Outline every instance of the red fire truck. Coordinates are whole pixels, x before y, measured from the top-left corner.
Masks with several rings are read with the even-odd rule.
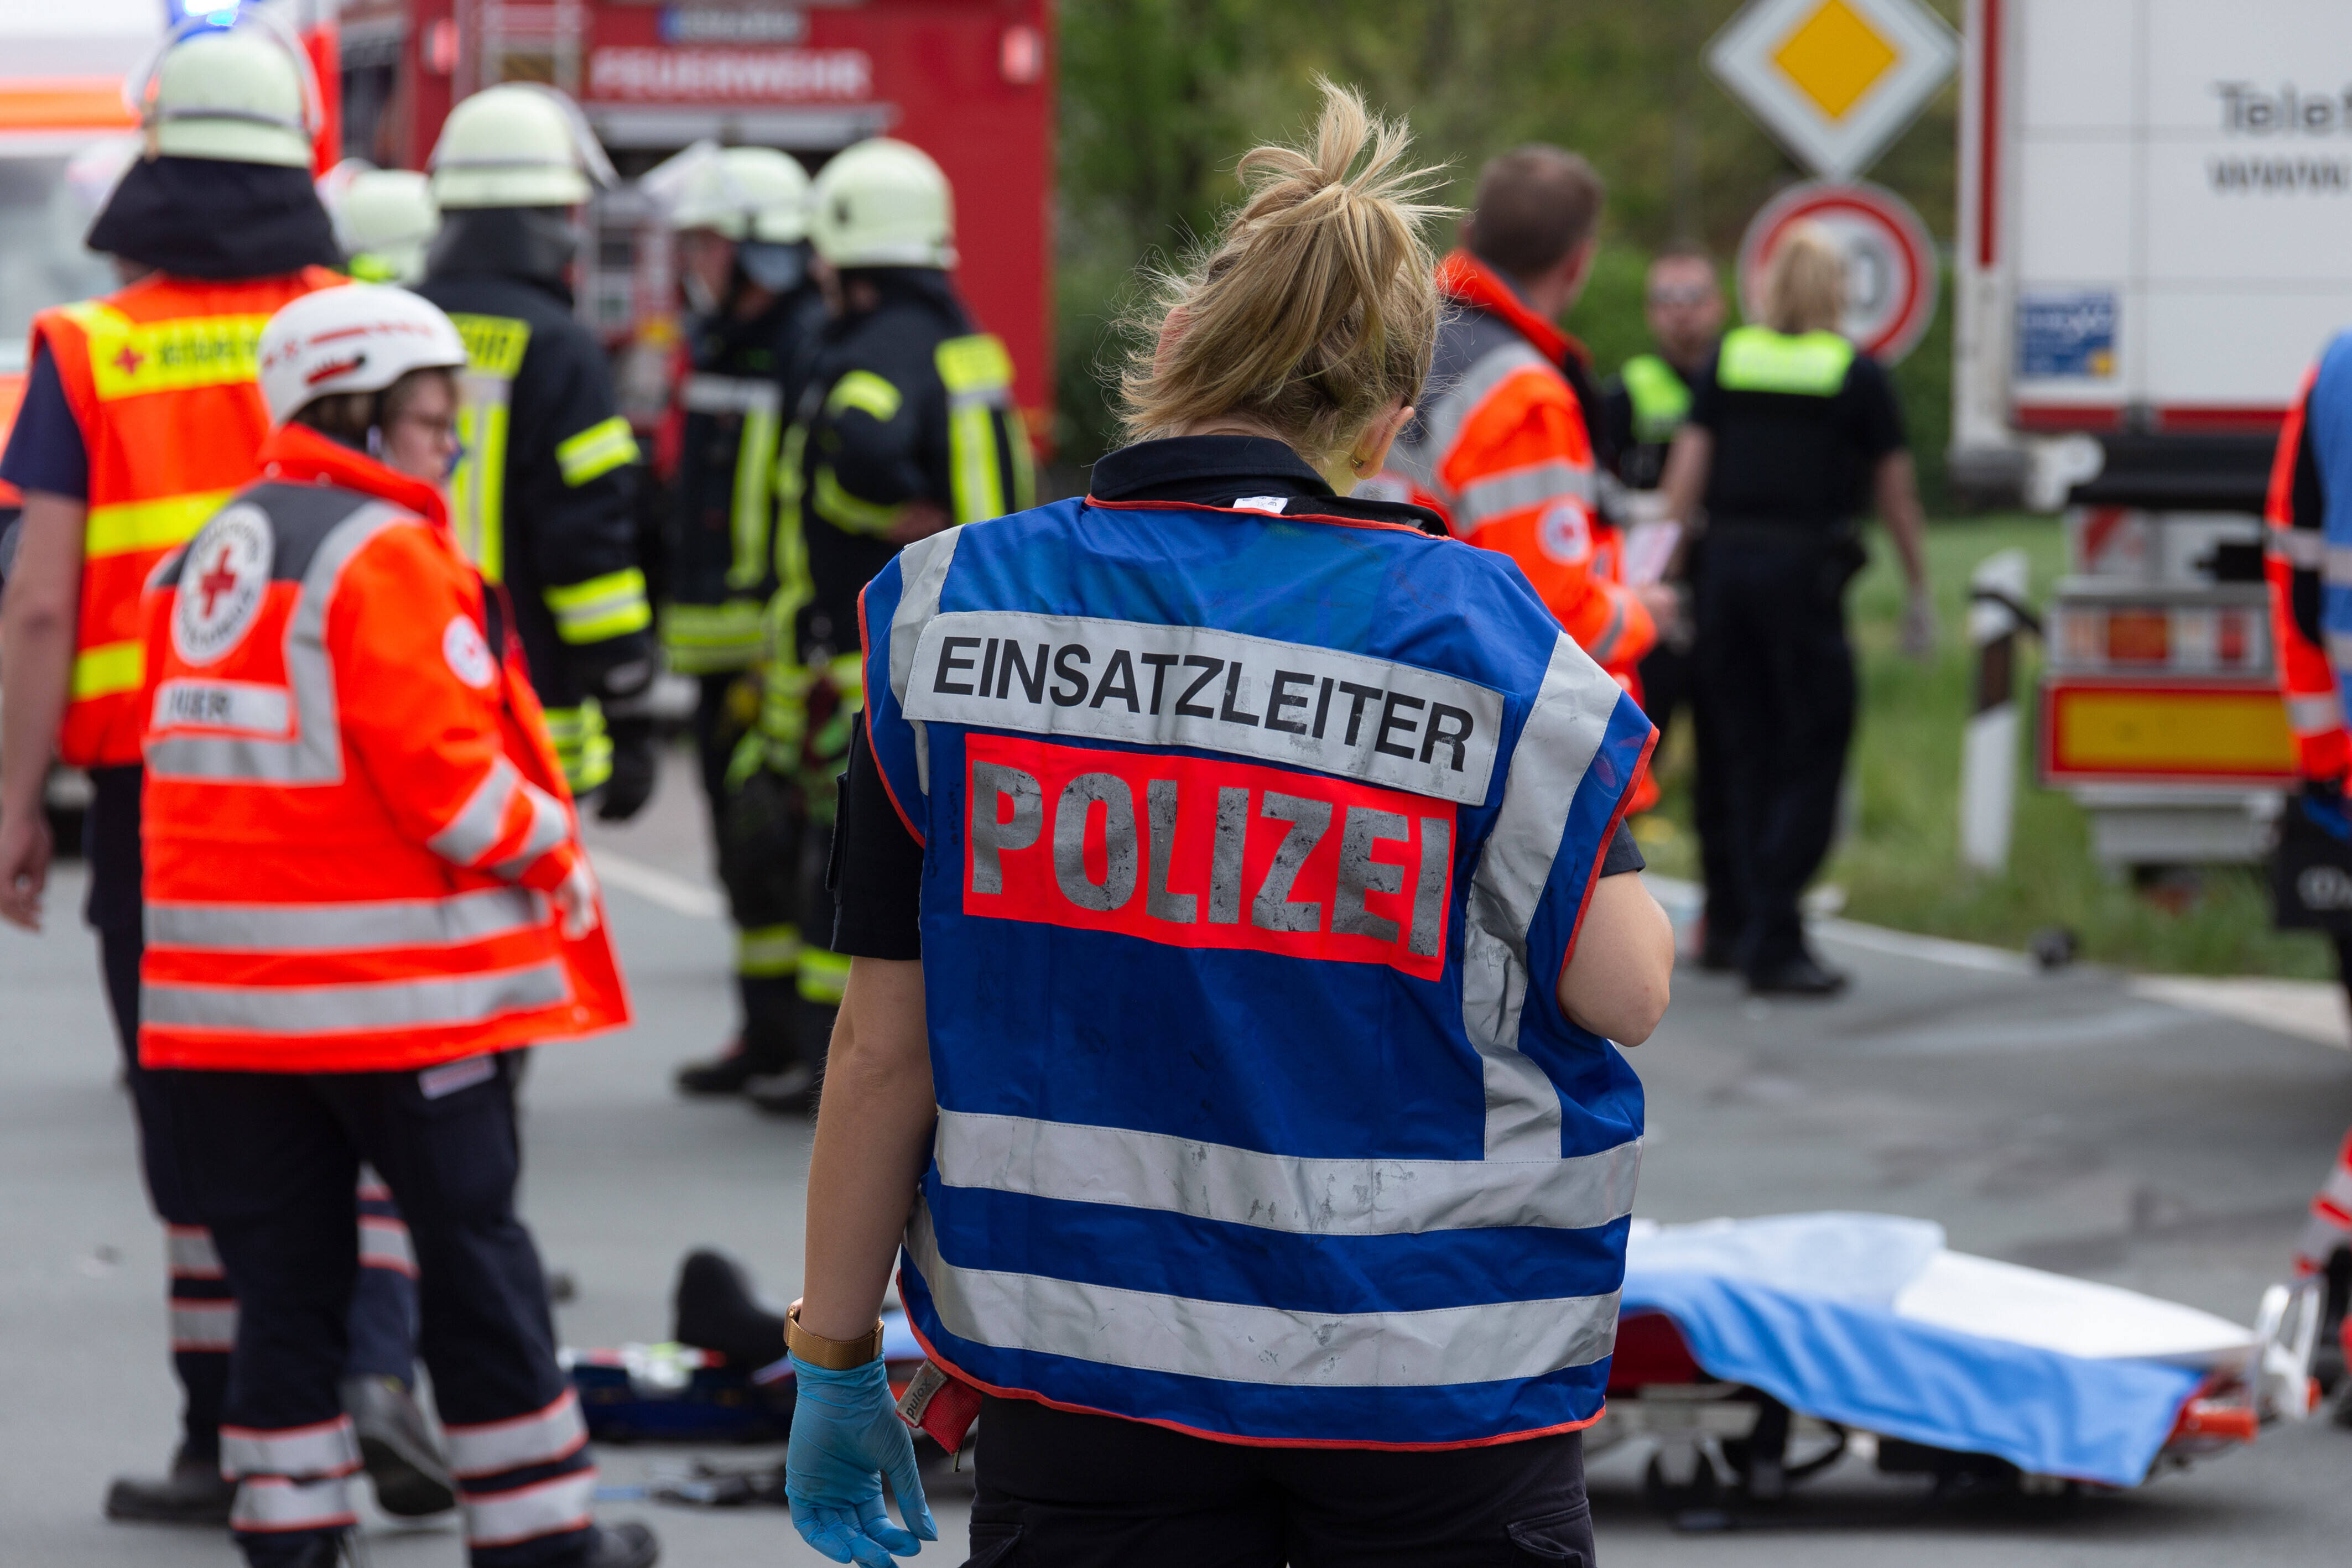
[[[575,96],[624,177],[637,176],[698,140],[782,147],[814,169],[840,147],[884,132],[919,145],[940,163],[956,193],[961,290],[982,324],[1007,342],[1016,369],[1016,396],[1039,432],[1050,404],[1049,232],[1053,38],[1046,0],[835,0],[785,6],[764,0],[342,0],[339,17],[343,151],[385,166],[422,168],[453,102],[503,79],[547,81]],[[645,197],[626,188],[599,201],[582,308],[613,343],[659,338],[673,309],[668,249]]]

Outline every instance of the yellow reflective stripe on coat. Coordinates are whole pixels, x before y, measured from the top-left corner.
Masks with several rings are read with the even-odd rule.
[[[851,962],[848,957],[820,947],[807,946],[799,954],[797,992],[802,1000],[838,1008],[845,993]]]
[[[767,926],[740,930],[737,935],[735,973],[751,978],[780,978],[795,973],[803,948],[798,925],[786,923]]]
[[[1853,345],[1836,333],[1823,330],[1797,335],[1781,334],[1765,328],[1751,326],[1738,328],[1725,336],[1719,351],[1717,382],[1724,390],[1830,397],[1838,392],[1856,354]]]
[[[469,366],[460,381],[457,429],[462,455],[448,484],[450,526],[461,549],[491,584],[503,581],[503,494],[510,414],[511,385],[528,347],[530,327],[519,319],[454,313],[451,318],[467,347]]]
[[[756,663],[763,644],[762,607],[757,600],[739,599],[714,605],[676,603],[665,606],[661,613],[661,634],[670,668],[681,674],[697,674],[743,669]]]
[[[846,371],[829,391],[824,407],[829,415],[852,407],[865,413],[879,422],[889,422],[903,405],[902,394],[895,385],[877,373],[863,369]]]
[[[1013,467],[1011,509],[1024,509],[1034,503],[1034,481],[1024,435],[1011,408],[1012,361],[1000,339],[982,333],[948,340],[936,346],[935,362],[947,393],[950,479],[955,522],[967,523],[1003,515],[1008,508],[1007,489],[998,451],[997,423],[1003,416]]]
[[[87,333],[94,391],[101,402],[147,394],[254,382],[257,374],[257,342],[269,317],[266,314],[203,316],[136,323],[112,308],[92,301],[68,308],[68,313]]]
[[[572,584],[546,590],[542,596],[554,618],[559,637],[568,643],[582,644],[601,642],[650,626],[653,617],[642,570],[633,567]]]
[[[135,640],[89,647],[78,652],[72,666],[70,693],[71,700],[80,701],[139,689],[143,683],[143,643]]]
[[[224,489],[89,508],[85,527],[85,558],[92,559],[109,556],[176,548],[188,541],[235,492]]]
[[[558,444],[555,455],[562,478],[571,487],[582,486],[620,467],[638,460],[639,449],[627,420],[616,414],[571,436]]]
[[[902,506],[876,504],[853,495],[842,486],[831,465],[823,465],[815,469],[810,503],[819,517],[847,532],[877,535],[886,534],[899,519]]]
[[[599,705],[591,697],[576,707],[544,709],[549,732],[571,791],[577,797],[601,785],[611,776],[612,745]]]
[[[774,508],[773,483],[780,436],[780,416],[774,405],[748,407],[741,420],[730,521],[733,553],[726,579],[730,587],[740,591],[754,589],[761,582],[767,570],[768,537]]]

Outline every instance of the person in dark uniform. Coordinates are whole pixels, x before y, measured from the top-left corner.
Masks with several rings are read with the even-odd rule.
[[[1758,995],[1829,996],[1844,988],[1848,977],[1820,963],[1804,940],[1799,898],[1829,851],[1856,707],[1855,671],[1844,621],[1843,591],[1867,558],[1857,539],[1859,518],[1874,507],[1888,527],[1911,591],[1902,643],[1915,657],[1932,653],[1935,631],[1922,552],[1922,517],[1899,405],[1885,370],[1835,331],[1844,309],[1844,261],[1833,239],[1818,226],[1800,225],[1782,241],[1767,267],[1767,323],[1733,329],[1693,384],[1689,420],[1675,439],[1664,478],[1668,516],[1690,522],[1705,513],[1705,549],[1696,584],[1696,657],[1705,708],[1717,719],[1733,877],[1744,919],[1733,956]]]
[[[797,1061],[793,1034],[800,935],[797,921],[803,810],[748,809],[730,821],[729,771],[733,752],[756,716],[764,602],[774,591],[776,478],[784,423],[811,371],[826,309],[806,241],[809,179],[793,157],[767,148],[700,149],[685,172],[670,214],[688,307],[691,368],[677,390],[678,458],[667,515],[670,574],[660,622],[668,666],[698,683],[694,734],[719,869],[736,930],[736,980],[742,1019],[735,1039],[717,1057],[681,1065],[675,1081],[687,1094],[738,1094],[749,1080],[785,1071]]]
[[[463,384],[462,455],[451,484],[452,529],[489,584],[508,590],[534,684],[574,797],[599,790],[598,817],[624,821],[643,807],[655,784],[653,722],[641,706],[655,672],[652,614],[633,498],[640,452],[616,402],[604,350],[577,317],[566,276],[578,239],[571,214],[611,172],[570,99],[536,83],[506,83],[474,95],[451,112],[433,156],[433,193],[445,216],[418,291],[455,319],[473,357]]]
[[[977,329],[946,275],[953,262],[951,195],[942,172],[926,154],[906,143],[878,137],[848,149],[821,170],[814,185],[810,233],[835,311],[783,447],[787,477],[777,544],[780,586],[770,608],[770,661],[762,674],[762,716],[743,754],[761,773],[743,786],[754,798],[804,797],[811,826],[802,860],[802,939],[797,978],[801,1063],[746,1088],[753,1102],[773,1111],[804,1106],[818,1077],[847,977],[848,960],[816,940],[829,926],[822,873],[830,855],[836,784],[864,700],[857,595],[903,546],[952,527],[1031,506],[1034,486],[1028,438],[1012,398],[1013,366],[1002,340]]]
[[[1702,372],[1725,324],[1726,307],[1712,259],[1696,248],[1672,247],[1654,259],[1645,282],[1645,317],[1656,349],[1633,357],[1601,389],[1598,444],[1622,486],[1630,525],[1664,517],[1664,497],[1659,488],[1671,443],[1690,413],[1690,381]],[[1719,972],[1737,967],[1732,951],[1745,920],[1737,905],[1737,884],[1727,867],[1728,831],[1723,814],[1721,762],[1696,699],[1687,602],[1639,666],[1643,706],[1665,737],[1678,711],[1689,710],[1696,745],[1693,804],[1706,894],[1699,967]],[[1680,559],[1684,590],[1696,570],[1696,551],[1685,549]]]

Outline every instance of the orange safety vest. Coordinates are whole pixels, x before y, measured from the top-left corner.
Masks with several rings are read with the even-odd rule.
[[[2307,372],[2279,437],[2267,496],[2265,568],[2278,675],[2284,705],[2294,740],[2299,777],[2311,781],[2340,780],[2352,769],[2352,739],[2347,735],[2336,662],[2328,647],[2306,635],[2294,610],[2297,574],[2315,580],[2323,579],[2329,548],[2323,516],[2298,516],[2296,470],[2307,433],[2309,402],[2316,378],[2316,369]]]
[[[65,762],[83,767],[137,763],[141,721],[134,700],[142,685],[139,602],[145,579],[167,553],[187,540],[234,489],[252,479],[269,422],[255,380],[257,340],[269,316],[290,299],[347,280],[315,267],[292,275],[249,280],[205,281],[154,274],[108,297],[46,309],[32,323],[32,347],[47,345],[88,453],[88,507],[74,664],[58,747]]]
[[[571,801],[520,652],[452,538],[440,495],[303,427],[288,426],[262,446],[262,479],[235,496],[156,576],[144,599],[144,841],[147,942],[142,970],[141,1061],[149,1067],[314,1072],[413,1069],[626,1023],[629,1006],[604,927],[566,940],[548,899],[583,856]]]

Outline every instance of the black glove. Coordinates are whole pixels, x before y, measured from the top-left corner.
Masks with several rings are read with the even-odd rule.
[[[608,719],[607,729],[612,747],[611,775],[598,791],[597,819],[604,821],[625,821],[638,813],[653,796],[657,778],[654,723],[648,716]]]

